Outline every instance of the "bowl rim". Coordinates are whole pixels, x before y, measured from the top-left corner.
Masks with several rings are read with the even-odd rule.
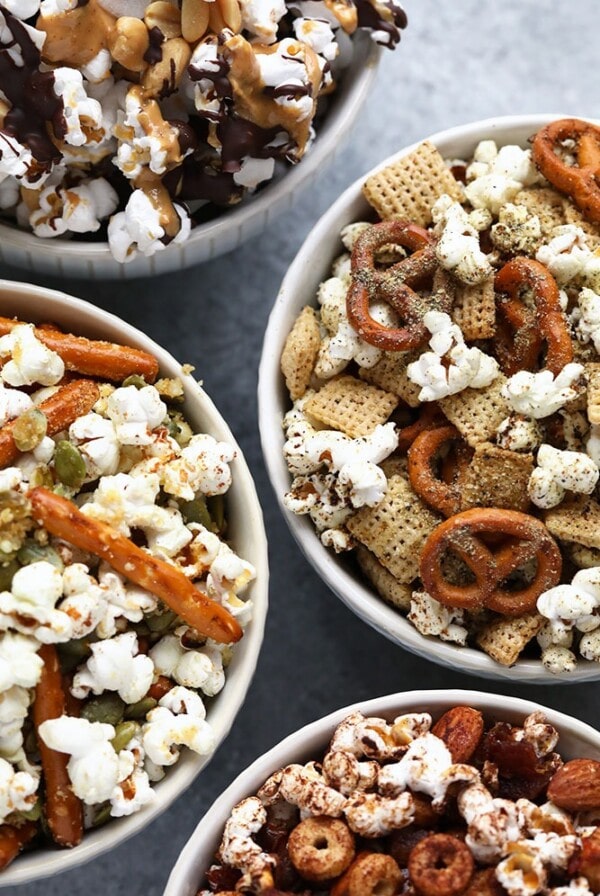
[[[365,715],[390,719],[399,714],[417,711],[428,711],[432,704],[442,711],[458,705],[466,705],[489,713],[499,720],[514,720],[515,716],[524,717],[535,711],[542,711],[550,723],[559,730],[560,737],[574,738],[587,745],[600,759],[600,733],[590,725],[576,718],[532,700],[469,689],[420,689],[401,692],[354,702],[307,724],[288,735],[244,769],[216,799],[199,821],[182,851],[168,879],[163,896],[194,896],[200,885],[200,874],[207,866],[202,858],[217,846],[225,823],[233,806],[247,796],[254,795],[262,783],[282,766],[314,757],[314,751],[324,749],[335,727],[347,716],[359,710]],[[189,877],[198,872],[195,887]]]
[[[482,651],[471,647],[462,647],[421,635],[398,610],[389,605],[347,568],[342,560],[321,544],[309,519],[292,514],[283,504],[283,497],[290,485],[290,476],[282,453],[283,437],[280,422],[289,404],[279,367],[279,359],[291,322],[289,311],[292,306],[296,314],[304,304],[314,305],[316,286],[329,272],[316,279],[314,286],[299,286],[309,278],[314,283],[318,264],[311,261],[344,225],[357,220],[370,209],[360,190],[366,178],[412,152],[426,139],[445,152],[444,147],[457,143],[474,145],[483,138],[502,140],[503,135],[515,130],[530,135],[546,124],[558,118],[573,117],[563,113],[537,113],[493,117],[461,124],[422,138],[392,154],[358,178],[345,190],[316,223],[295,256],[284,277],[268,320],[259,367],[258,390],[259,429],[265,466],[280,509],[293,536],[308,561],[332,591],[360,618],[397,645],[434,662],[464,672],[495,680],[517,680],[532,684],[575,683],[600,679],[600,664],[578,658],[576,670],[569,673],[550,673],[539,660],[520,659],[510,667],[502,666]],[[334,253],[327,257],[326,272],[330,271]],[[599,124],[598,119],[588,118],[591,122]]]
[[[258,193],[211,220],[193,228],[188,238],[182,243],[171,244],[160,254],[161,258],[179,253],[191,252],[196,244],[205,242],[217,244],[222,236],[237,228],[241,232],[247,228],[252,232],[252,224],[263,215],[265,224],[282,210],[291,193],[317,173],[351,129],[355,117],[346,113],[348,109],[360,109],[367,97],[376,75],[383,48],[372,40],[368,33],[361,30],[353,41],[355,56],[343,72],[352,71],[353,64],[358,70],[350,80],[342,79],[340,85],[341,102],[336,105],[331,116],[326,111],[324,123],[319,128],[313,145],[299,163],[289,168],[275,182],[267,184]],[[31,232],[4,222],[0,218],[0,240],[3,248],[34,252],[37,256],[54,257],[59,253],[66,266],[72,261],[87,260],[90,265],[101,262],[114,264],[120,269],[130,267],[115,260],[106,241],[77,242],[59,237],[55,239],[41,238]],[[152,257],[137,256],[137,260],[151,261]]]
[[[202,427],[221,440],[226,441],[236,450],[236,459],[232,462],[233,480],[229,495],[244,513],[244,528],[248,527],[255,556],[249,558],[255,567],[257,575],[248,593],[253,601],[253,615],[240,646],[234,655],[222,694],[227,696],[227,702],[216,702],[208,707],[208,718],[215,734],[216,748],[206,758],[185,750],[176,764],[168,769],[165,778],[156,784],[156,798],[140,811],[124,818],[112,819],[107,825],[87,833],[80,845],[69,851],[40,849],[22,854],[0,874],[0,889],[13,885],[29,883],[76,867],[120,844],[140,831],[170,806],[209,763],[227,736],[244,701],[255,671],[263,638],[268,604],[268,564],[267,541],[262,512],[253,478],[244,456],[227,423],[205,391],[169,352],[144,333],[111,313],[64,292],[26,283],[0,279],[0,309],[5,309],[10,293],[13,309],[38,304],[45,316],[49,302],[59,324],[75,317],[82,321],[76,332],[133,345],[149,351],[158,358],[160,371],[183,380],[190,416],[202,421]],[[21,319],[27,320],[31,315],[28,310]]]

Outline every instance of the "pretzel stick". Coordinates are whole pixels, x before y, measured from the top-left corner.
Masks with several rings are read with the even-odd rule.
[[[59,845],[65,847],[74,847],[81,841],[83,833],[83,811],[81,802],[72,789],[67,769],[68,755],[49,748],[38,734],[38,742],[45,785],[45,811],[46,819],[54,841]],[[54,645],[46,644],[41,646],[38,653],[44,662],[40,680],[36,687],[33,705],[33,721],[37,733],[41,724],[47,720],[58,718],[65,714],[65,697],[57,651]]]
[[[187,577],[174,566],[146,552],[125,536],[106,524],[86,516],[70,501],[61,497],[42,487],[36,487],[29,494],[34,518],[52,534],[77,547],[94,554],[104,560],[125,577],[158,597],[189,625],[205,636],[223,643],[238,641],[242,635],[242,630],[232,615],[222,606],[198,590]]]
[[[0,825],[0,870],[8,866],[24,847],[29,842],[34,838],[38,830],[37,825],[33,822],[26,821],[18,827],[13,825],[5,824]]]
[[[148,383],[154,382],[158,373],[158,361],[147,352],[132,347],[98,340],[92,340],[48,327],[36,327],[34,332],[39,341],[58,354],[64,362],[67,369],[87,375],[120,382],[127,377],[134,374],[142,375]],[[14,327],[23,322],[0,316],[0,336],[10,333]]]
[[[38,410],[45,414],[47,421],[47,435],[52,436],[66,428],[79,417],[89,413],[101,394],[98,385],[90,380],[80,379],[69,382],[38,406]],[[16,420],[12,420],[0,429],[0,468],[6,467],[19,457],[20,452],[15,443],[13,433]]]

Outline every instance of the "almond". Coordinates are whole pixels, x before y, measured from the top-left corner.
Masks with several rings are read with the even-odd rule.
[[[588,811],[600,808],[600,761],[589,759],[575,759],[564,764],[555,774],[550,781],[547,791],[548,799],[557,806],[572,812]]]
[[[483,734],[484,726],[482,714],[473,708],[465,706],[458,706],[451,709],[441,716],[432,729],[432,733],[444,741],[455,763],[465,762],[469,760],[475,751]]]

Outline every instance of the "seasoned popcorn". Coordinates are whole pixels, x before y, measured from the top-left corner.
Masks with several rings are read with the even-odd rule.
[[[286,164],[299,162],[312,145],[321,112],[319,98],[335,89],[352,57],[352,36],[357,29],[366,30],[375,42],[393,49],[407,23],[403,9],[394,2],[384,5],[372,0],[330,5],[321,0],[289,6],[280,0],[198,0],[190,17],[190,4],[100,0],[25,0],[0,3],[0,53],[5,60],[0,111],[0,209],[20,226],[45,239],[96,233],[99,240],[107,240],[113,257],[121,263],[162,251],[170,243],[185,243],[195,224],[238,202],[281,173]]]
[[[285,359],[286,383],[301,384],[284,419],[284,456],[293,480],[283,503],[293,513],[310,515],[322,544],[338,553],[357,551],[359,568],[377,592],[423,636],[482,651],[508,667],[524,656],[536,657],[550,672],[563,676],[576,669],[579,658],[599,662],[600,636],[596,632],[597,604],[581,597],[577,570],[600,570],[600,544],[596,532],[600,515],[600,255],[597,248],[600,230],[569,197],[548,183],[534,163],[535,134],[532,149],[480,141],[471,160],[447,160],[428,142],[369,177],[362,190],[373,210],[374,224],[362,219],[343,228],[340,237],[343,248],[304,314],[311,314],[311,350],[303,354],[299,345]],[[391,409],[374,424],[366,412],[351,424],[361,439],[348,439],[348,409],[357,380],[389,397]],[[505,865],[505,886],[515,888],[539,859],[535,850]],[[365,452],[361,464],[347,463],[350,449]],[[564,145],[565,157],[574,165],[573,145]],[[335,404],[322,411],[331,394]]]

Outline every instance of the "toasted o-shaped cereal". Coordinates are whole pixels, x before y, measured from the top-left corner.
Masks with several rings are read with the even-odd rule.
[[[302,876],[311,881],[323,881],[337,877],[345,871],[352,861],[355,852],[354,835],[343,821],[326,816],[315,816],[304,819],[291,831],[288,842],[288,852],[291,862]]]

